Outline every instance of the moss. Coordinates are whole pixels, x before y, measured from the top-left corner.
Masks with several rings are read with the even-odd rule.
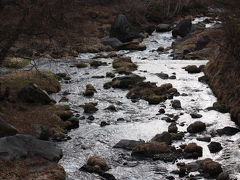
[[[31,70],[33,71],[15,70],[17,71],[12,71],[0,77],[0,84],[1,82],[3,88],[9,87],[12,93],[13,92],[19,92],[22,88],[26,86],[30,83],[34,83],[38,85],[41,88],[45,90],[49,93],[55,93],[59,91],[61,87],[56,75],[48,71],[39,71]]]
[[[126,57],[122,57],[120,58],[115,58],[115,59],[112,64],[112,66],[115,70],[116,69],[117,72],[120,72],[125,71],[125,72],[129,71],[133,71],[137,69],[137,65],[132,62],[131,59],[131,58]]]
[[[13,57],[14,58],[7,58],[4,60],[3,65],[4,67],[13,68],[22,68],[26,66],[30,63],[30,59],[17,58]]]

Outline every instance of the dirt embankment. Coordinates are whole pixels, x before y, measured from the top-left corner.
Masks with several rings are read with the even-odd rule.
[[[227,3],[220,4],[225,10],[222,15],[222,19],[224,26],[224,33],[222,36],[222,41],[218,42],[218,46],[213,53],[211,60],[206,67],[205,72],[209,79],[209,84],[214,92],[218,98],[219,102],[217,105],[223,110],[231,113],[232,120],[239,125],[240,123],[240,96],[239,92],[240,88],[240,74],[239,70],[240,66],[240,56],[239,52],[240,42],[240,36],[239,38],[240,28],[239,29],[240,21],[239,19],[240,15],[239,9],[240,5],[240,1],[232,0]]]

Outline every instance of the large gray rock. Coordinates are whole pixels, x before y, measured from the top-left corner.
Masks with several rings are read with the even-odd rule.
[[[185,19],[183,20],[178,24],[177,25],[173,30],[172,33],[173,37],[177,38],[175,37],[179,36],[184,37],[188,35],[191,31],[192,26],[192,22],[191,19]]]
[[[166,32],[171,31],[172,28],[170,24],[159,24],[156,28],[156,32]]]
[[[27,156],[30,152],[34,154],[35,155],[40,156],[45,159],[52,161],[56,161],[56,162],[60,160],[62,156],[62,150],[56,147],[54,143],[52,142],[40,140],[30,135],[16,134],[18,135],[0,138],[0,159],[3,160],[10,160],[19,159]]]
[[[142,141],[130,140],[122,139],[124,140],[120,140],[116,145],[115,144],[113,148],[123,148],[121,149],[131,150],[135,147],[141,144],[143,144],[146,142]]]
[[[110,46],[114,48],[118,48],[122,46],[123,44],[119,39],[115,38],[109,38],[109,39],[102,41],[102,44]]]
[[[52,103],[52,102],[56,103],[55,102],[48,94],[48,93],[40,88],[35,84],[30,84],[29,86],[22,88],[18,94],[18,97],[25,102],[30,103],[48,104]]]
[[[130,24],[125,15],[121,14],[117,16],[112,25],[110,33],[110,37],[114,37],[118,39],[123,42],[128,42],[134,39],[139,37],[139,32]]]
[[[2,120],[0,120],[0,138],[3,137],[7,136],[11,136],[17,134],[18,132],[16,128]]]

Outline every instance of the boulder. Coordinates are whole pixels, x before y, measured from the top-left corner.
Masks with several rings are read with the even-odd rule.
[[[121,50],[129,50],[142,51],[146,50],[146,45],[145,45],[138,43],[126,43],[128,44],[124,44],[116,49]]]
[[[134,87],[137,83],[141,82],[146,78],[142,77],[141,77],[135,74],[131,74],[126,76],[114,78],[112,81],[112,86],[113,88],[128,89]]]
[[[202,164],[204,173],[207,173],[210,177],[215,178],[221,173],[223,172],[223,171],[221,166],[222,165],[217,162],[215,162],[211,159],[206,159],[204,160],[203,160]]]
[[[173,100],[171,103],[173,108],[176,109],[181,109],[181,102],[178,100]]]
[[[133,148],[137,146],[146,143],[143,141],[130,140],[122,139],[124,140],[120,140],[117,144],[112,147],[115,148],[119,148],[128,150],[132,150]]]
[[[195,24],[193,24],[191,28],[191,32],[197,31],[200,30],[205,30],[206,29],[206,25],[205,24],[200,22],[201,23]]]
[[[119,39],[115,38],[110,38],[101,42],[103,43],[102,44],[110,46],[116,49],[117,48],[121,47],[123,44]]]
[[[104,127],[110,125],[110,123],[106,121],[101,121],[100,126],[100,127]]]
[[[22,88],[18,94],[18,97],[23,101],[29,103],[34,103],[45,104],[56,103],[48,94],[48,93],[40,88],[35,84],[31,84],[26,87]]]
[[[12,136],[18,133],[18,130],[14,127],[6,122],[2,120],[0,120],[0,138],[3,137],[8,136]]]
[[[157,73],[156,75],[162,79],[168,79],[169,77],[169,75],[161,72],[162,73]]]
[[[188,126],[187,131],[190,133],[197,133],[202,132],[206,130],[206,124],[200,121],[197,121],[193,123]]]
[[[175,37],[179,36],[184,37],[188,35],[191,31],[192,25],[192,20],[190,19],[185,19],[183,20],[178,24],[177,25],[173,30],[172,33],[173,37],[177,38]]]
[[[178,129],[176,123],[171,123],[173,124],[169,125],[168,130],[169,133],[177,133],[178,131]]]
[[[201,72],[201,68],[200,68],[195,65],[190,65],[186,67],[185,66],[185,71],[186,71],[191,74],[193,74],[200,73]]]
[[[109,105],[106,109],[106,110],[113,111],[117,111],[116,107],[113,105]]]
[[[87,104],[83,105],[84,111],[86,113],[94,113],[99,110],[98,109],[97,107],[96,109],[96,104],[92,103],[85,103]]]
[[[216,180],[230,180],[230,177],[228,173],[227,172],[223,172],[219,174]]]
[[[236,128],[232,127],[225,127],[222,129],[217,129],[217,133],[221,136],[223,135],[232,136],[240,132],[240,130]]]
[[[156,31],[157,32],[167,32],[172,30],[172,29],[171,25],[167,24],[159,24],[158,26],[157,24]]]
[[[139,32],[130,24],[125,15],[121,14],[115,18],[115,19],[111,27],[110,33],[110,37],[114,37],[118,39],[123,42],[128,42],[134,39],[139,37]]]
[[[198,141],[209,142],[211,141],[211,137],[206,137],[208,136],[204,137],[198,137],[196,138]]]
[[[100,66],[105,66],[108,64],[106,62],[98,61],[92,61],[90,64],[90,66],[96,68]]]
[[[141,144],[133,148],[132,153],[131,155],[133,156],[150,157],[151,157],[157,154],[166,153],[170,152],[170,146],[166,145],[168,144],[164,142],[160,142],[152,141],[154,142],[150,142],[142,144]]]
[[[202,117],[202,115],[200,114],[195,113],[191,113],[190,115],[193,119],[197,119]]]
[[[102,171],[106,171],[110,169],[108,164],[106,160],[98,156],[94,156],[90,157],[87,161],[87,165],[88,165]]]
[[[223,148],[219,142],[211,142],[208,146],[209,149],[211,153],[216,153],[222,150]]]
[[[163,133],[155,135],[151,140],[153,143],[153,141],[160,142],[164,142],[168,144],[171,144],[172,142],[172,137],[170,133],[168,132],[163,132]]]
[[[78,62],[74,64],[76,65],[75,66],[78,68],[85,68],[89,66],[85,63],[83,62]]]
[[[82,94],[85,96],[93,96],[95,92],[97,92],[93,85],[91,84],[87,84],[86,87],[86,89],[84,93]]]
[[[0,138],[0,159],[3,160],[13,160],[22,158],[26,157],[29,153],[33,153],[33,154],[41,157],[50,161],[56,161],[56,162],[60,160],[62,156],[62,150],[56,147],[56,145],[52,142],[40,140],[32,136],[28,135],[20,134],[16,134],[18,135]]]
[[[200,145],[199,147],[196,143],[191,143],[189,144],[184,148],[185,158],[189,159],[190,158],[195,158],[202,157],[203,151],[203,149]]]

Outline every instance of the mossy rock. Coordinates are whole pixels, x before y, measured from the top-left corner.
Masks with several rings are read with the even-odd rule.
[[[115,70],[116,68],[117,73],[119,71],[133,71],[137,69],[137,65],[132,62],[130,57],[121,57],[119,58],[115,58],[112,64],[112,66]]]
[[[10,58],[11,57],[7,58],[3,61],[3,66],[9,68],[22,68],[26,66],[30,63],[30,59],[18,58],[14,57]]]
[[[51,72],[47,71],[39,71],[33,70],[29,71],[21,70],[15,70],[17,71],[12,71],[0,77],[0,84],[1,82],[3,88],[9,87],[12,93],[13,91],[18,92],[23,88],[27,86],[32,83],[36,84],[42,89],[48,92],[49,93],[55,93],[59,91],[60,91],[61,87],[59,82],[57,76]]]

